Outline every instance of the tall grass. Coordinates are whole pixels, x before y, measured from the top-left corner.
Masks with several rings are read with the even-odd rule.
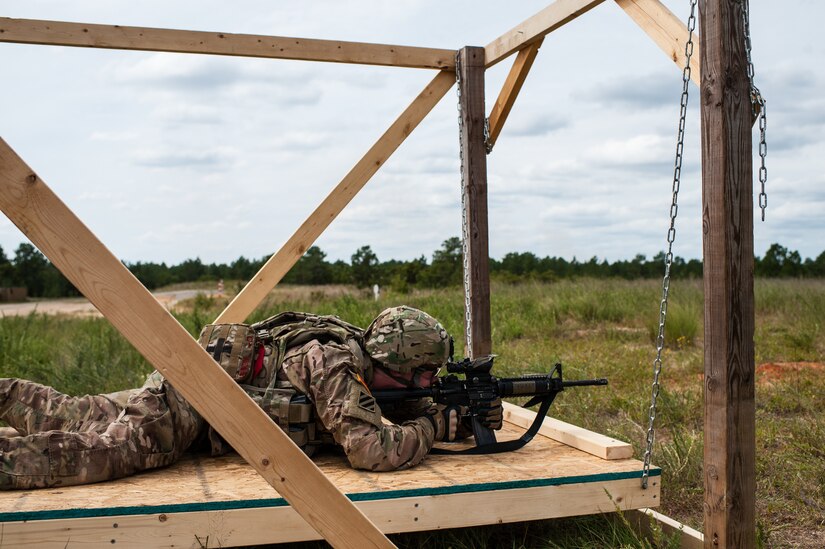
[[[95,318],[69,318],[33,314],[23,317],[11,317],[0,319],[0,377],[20,377],[48,384],[66,393],[79,394],[114,391],[140,385],[151,368],[126,340],[104,320]]]
[[[505,375],[548,370],[556,361],[564,362],[566,378],[608,377],[609,387],[564,391],[550,411],[556,417],[631,443],[641,457],[647,421],[661,286],[659,281],[582,280],[494,285],[492,295],[493,346],[498,373]],[[774,380],[757,376],[757,498],[760,539],[767,546],[805,546],[800,540],[820,539],[825,547],[825,379],[822,370],[801,369]],[[693,527],[702,528],[702,282],[675,281],[671,291],[653,462],[662,468],[662,511]],[[50,384],[68,393],[112,391],[137,385],[151,368],[105,320],[33,316],[0,319],[0,375],[25,377]],[[821,327],[825,314],[825,281],[756,281],[756,363],[825,362],[825,336]],[[457,355],[463,350],[463,297],[459,288],[401,293],[386,290],[378,302],[368,293],[342,287],[302,288],[282,287],[272,292],[250,321],[285,310],[301,310],[336,315],[363,327],[385,307],[403,303],[426,310],[439,319],[456,339]],[[589,518],[399,536],[393,538],[403,547],[643,547],[645,543],[611,518]],[[176,316],[193,336],[228,304],[228,298],[214,299],[200,296],[187,304]]]

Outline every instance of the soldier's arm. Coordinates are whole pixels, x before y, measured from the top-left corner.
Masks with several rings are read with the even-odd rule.
[[[360,371],[356,361],[361,360],[347,346],[331,343],[321,344],[317,341],[311,341],[302,347],[287,354],[284,364],[284,371],[296,389],[308,395],[314,403],[320,420],[342,447],[353,467],[375,471],[386,471],[412,467],[421,461],[428,453],[433,445],[434,429],[431,420],[421,417],[398,425],[383,423],[380,409],[356,372]]]

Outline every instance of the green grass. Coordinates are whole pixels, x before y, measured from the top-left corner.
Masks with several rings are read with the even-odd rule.
[[[566,378],[608,377],[610,386],[567,391],[552,406],[557,418],[630,442],[641,457],[649,405],[661,286],[659,281],[585,280],[494,285],[492,295],[493,350],[499,355],[495,366],[501,375],[546,371],[557,361],[564,362]],[[757,373],[757,506],[760,546],[822,546],[825,530],[825,370],[801,369],[772,380]],[[653,462],[662,468],[662,512],[695,528],[702,529],[702,451],[703,298],[701,281],[675,281],[671,286]],[[112,391],[137,385],[151,368],[104,320],[34,316],[0,319],[0,375],[26,377],[71,393]],[[756,363],[825,362],[825,280],[758,280],[756,284]],[[612,517],[593,517],[395,536],[393,540],[403,547],[646,547],[621,521]],[[386,306],[406,304],[429,311],[455,336],[458,354],[463,348],[463,299],[460,289],[418,291],[402,294],[386,289],[377,303],[369,293],[341,287],[313,288],[281,288],[273,292],[251,320],[260,319],[285,309],[334,314],[363,327]],[[192,335],[228,304],[228,298],[214,299],[202,296],[191,301],[178,318]]]
[[[607,549],[678,549],[679,545],[676,538],[667,536],[658,530],[654,530],[652,539],[646,539],[637,534],[622,513],[614,513],[610,515],[598,515],[574,518],[436,531],[393,535],[388,537],[401,549]],[[329,546],[322,542],[305,542],[270,546],[274,549],[321,549]]]

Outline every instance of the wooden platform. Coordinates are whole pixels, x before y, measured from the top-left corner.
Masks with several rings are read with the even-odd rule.
[[[320,539],[317,535],[253,469],[236,455],[217,458],[191,456],[173,467],[113,482],[59,489],[0,493],[0,547],[72,547],[76,544],[124,547],[221,547]],[[660,470],[653,468],[649,489],[640,489],[641,462],[631,459],[603,459],[540,434],[522,450],[505,454],[473,456],[432,456],[412,470],[389,473],[372,473],[352,470],[340,454],[324,454],[314,461],[386,534],[570,516],[658,506]],[[499,440],[520,436],[525,413],[508,407],[507,420]],[[611,439],[573,427],[575,437],[588,439],[591,445],[603,439],[610,447]]]

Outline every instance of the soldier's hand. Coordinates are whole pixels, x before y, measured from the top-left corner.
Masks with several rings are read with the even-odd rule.
[[[484,426],[490,429],[497,430],[501,429],[503,420],[503,409],[501,399],[498,397],[482,404],[476,408],[480,423]]]
[[[467,413],[467,408],[463,406],[449,406],[441,404],[435,404],[427,410],[426,417],[432,422],[435,429],[435,440],[451,442],[456,440],[456,435],[461,421],[461,417]]]

